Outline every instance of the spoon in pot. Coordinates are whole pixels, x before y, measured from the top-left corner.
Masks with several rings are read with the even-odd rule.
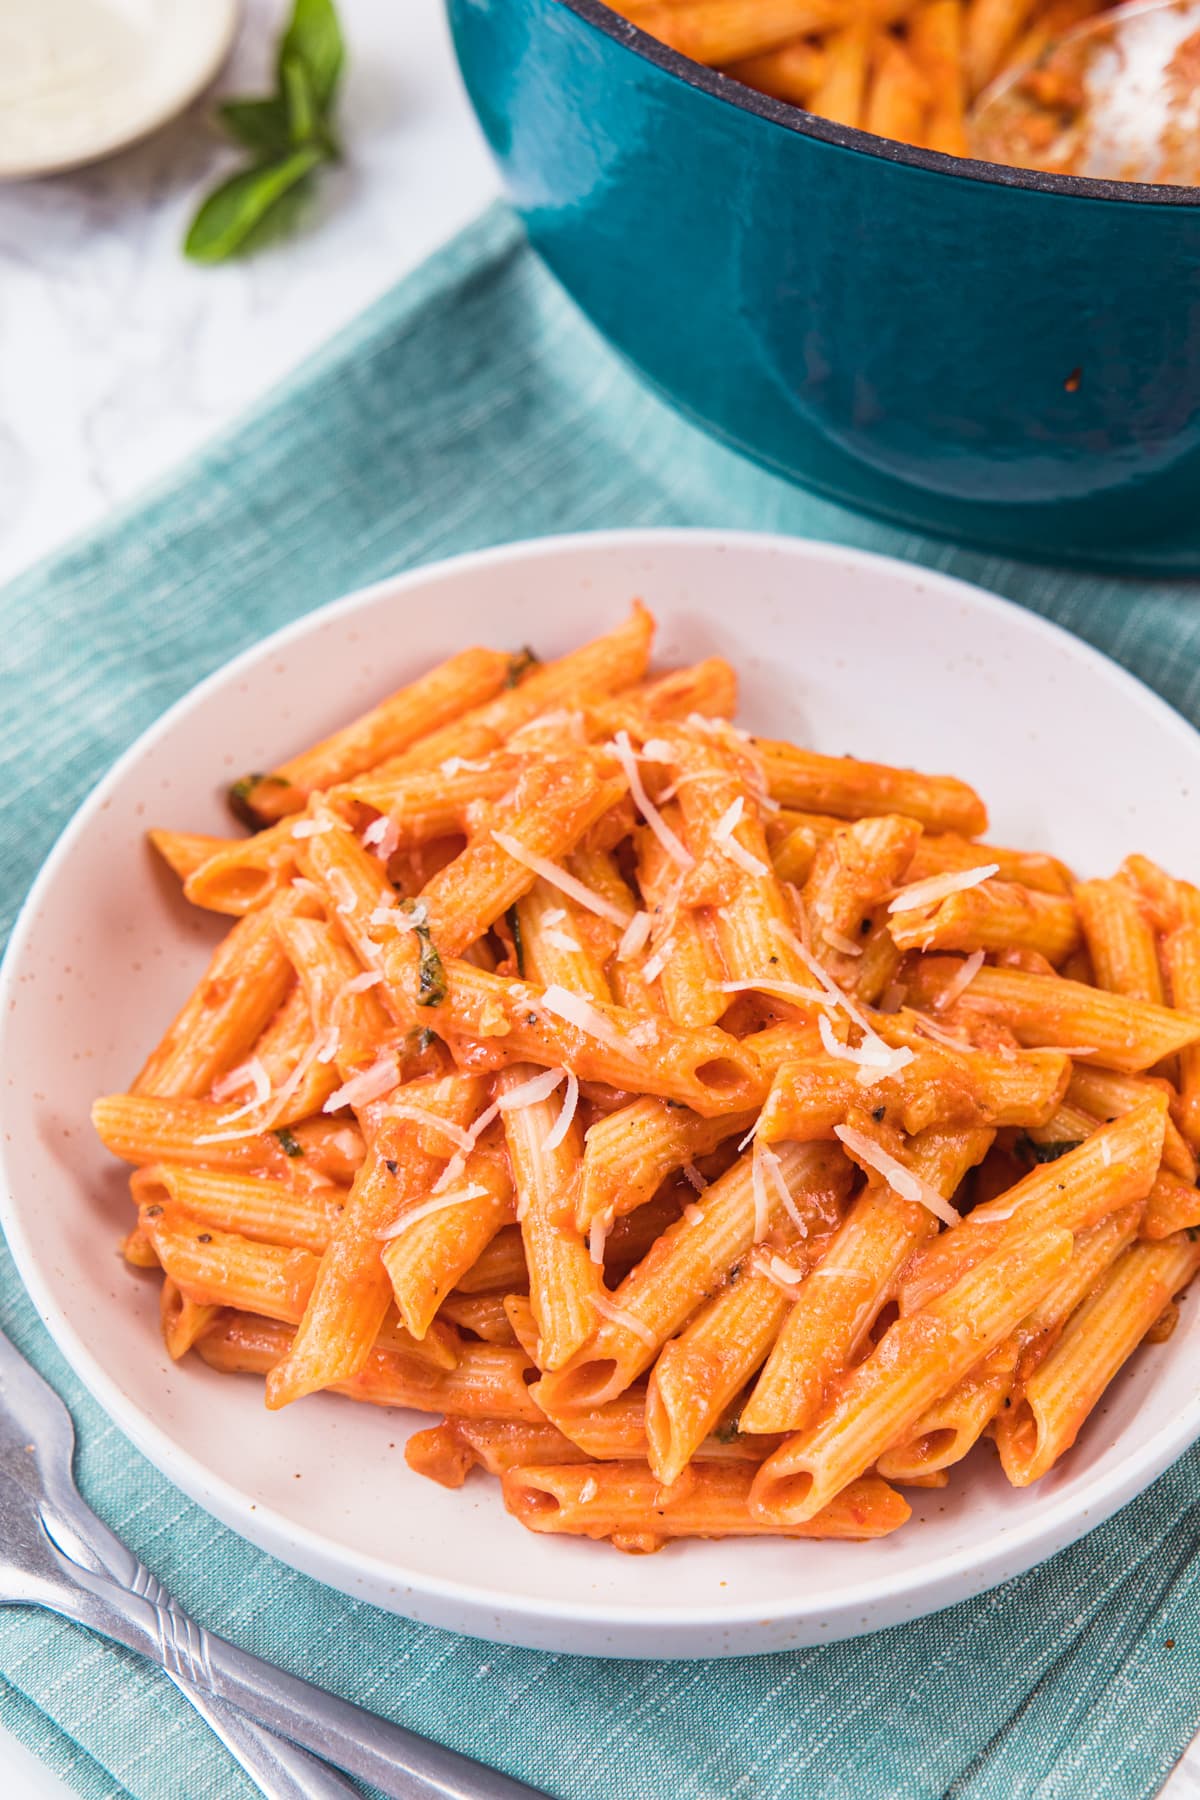
[[[1117,181],[1200,185],[1200,0],[1136,0],[1089,19],[1048,44],[1033,64],[1007,72],[980,95],[968,124],[971,155],[984,160],[1031,169]]]

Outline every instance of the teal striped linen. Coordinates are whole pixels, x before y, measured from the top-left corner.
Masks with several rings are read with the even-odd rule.
[[[1200,610],[1195,589],[1047,570],[964,551],[847,513],[750,466],[673,415],[609,353],[530,252],[510,214],[497,207],[362,317],[231,430],[149,494],[8,587],[0,598],[0,900],[4,930],[60,826],[117,753],[193,682],[261,635],[356,586],[449,553],[546,532],[640,524],[759,527],[886,550],[975,580],[1061,622],[1135,671],[1193,721],[1200,719]],[[1154,1794],[1200,1716],[1200,1577],[1196,1574],[1200,1457],[1192,1451],[1115,1519],[1025,1577],[926,1620],[843,1644],[764,1657],[694,1663],[603,1662],[486,1645],[395,1618],[316,1585],[242,1542],[186,1500],[138,1456],[84,1393],[41,1327],[5,1253],[0,1252],[0,1323],[68,1399],[79,1427],[81,1484],[92,1503],[204,1623],[318,1682],[571,1800],[1133,1800]],[[92,1800],[243,1800],[251,1788],[166,1680],[137,1660],[43,1614],[0,1612],[0,1718]]]

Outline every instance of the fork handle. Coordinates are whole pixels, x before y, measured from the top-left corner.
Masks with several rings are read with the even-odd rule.
[[[375,1786],[391,1800],[552,1800],[546,1793],[410,1731],[276,1667],[199,1626],[163,1589],[155,1599],[78,1565],[58,1551],[59,1567],[74,1585],[76,1603],[71,1616],[143,1654],[196,1689],[229,1702],[259,1724]]]
[[[180,1676],[171,1677],[182,1695],[190,1702],[267,1800],[361,1800],[360,1791],[332,1766],[288,1740],[268,1730],[227,1701],[198,1690]]]

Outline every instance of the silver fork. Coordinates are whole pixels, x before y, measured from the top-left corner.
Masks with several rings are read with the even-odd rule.
[[[158,1662],[189,1694],[219,1708],[219,1732],[255,1721],[290,1788],[277,1786],[275,1793],[312,1800],[354,1791],[314,1758],[325,1757],[374,1785],[394,1800],[550,1800],[542,1792],[406,1730],[270,1665],[198,1626],[86,1505],[74,1484],[71,1468],[74,1437],[71,1419],[58,1397],[0,1333],[0,1604],[39,1605],[74,1620]],[[297,1744],[314,1753],[301,1765],[287,1758],[304,1756]],[[290,1743],[271,1742],[269,1733],[281,1733]]]
[[[118,1584],[143,1593],[152,1603],[174,1607],[166,1590],[84,1502],[73,1479],[74,1429],[72,1418],[58,1395],[0,1332],[0,1470],[14,1478],[31,1499],[54,1513],[56,1535],[81,1567],[110,1575]],[[166,1670],[171,1679],[209,1725],[268,1800],[359,1800],[359,1791],[327,1764],[249,1719],[235,1707],[190,1684],[178,1670]]]

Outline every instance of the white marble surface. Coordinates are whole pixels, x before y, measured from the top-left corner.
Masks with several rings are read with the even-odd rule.
[[[294,239],[247,262],[209,268],[186,263],[178,248],[192,208],[207,184],[237,160],[207,124],[207,101],[141,146],[77,175],[0,187],[0,581],[80,529],[187,453],[475,214],[496,189],[493,171],[460,89],[438,0],[340,0],[351,55],[342,104],[347,163],[325,174],[305,229]],[[285,0],[245,0],[244,28],[218,88],[246,93],[262,86]]]
[[[0,188],[0,582],[81,529],[188,453],[471,218],[497,191],[496,179],[457,79],[439,0],[338,0],[351,52],[341,111],[348,161],[327,174],[302,234],[251,261],[211,269],[188,264],[178,250],[191,210],[207,184],[237,160],[207,124],[208,100],[146,143],[86,172]],[[253,92],[262,85],[287,0],[246,0],[242,32],[217,91]],[[0,1793],[4,1800],[50,1800],[69,1791],[5,1733],[0,1716]],[[38,5],[40,0],[3,0],[3,6]]]

